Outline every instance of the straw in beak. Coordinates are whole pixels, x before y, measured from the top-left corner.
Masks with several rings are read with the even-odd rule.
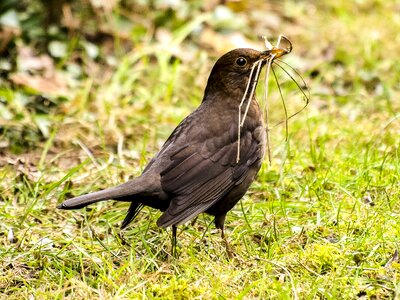
[[[285,55],[290,53],[292,50],[292,44],[288,38],[283,35],[280,35],[276,46],[272,46],[266,39],[266,45],[271,45],[270,49],[265,50],[261,53],[261,57],[266,60],[272,57],[273,58],[279,58]]]

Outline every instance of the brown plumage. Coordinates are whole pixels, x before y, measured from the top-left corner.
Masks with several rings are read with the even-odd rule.
[[[242,197],[246,192],[260,168],[265,151],[265,131],[259,106],[253,96],[248,113],[241,131],[240,146],[240,159],[237,163],[238,123],[238,107],[246,89],[252,67],[257,60],[270,58],[270,51],[261,52],[251,49],[235,49],[222,56],[215,64],[209,77],[201,105],[178,125],[159,152],[149,163],[141,175],[119,186],[84,195],[67,200],[57,207],[63,209],[72,209],[81,208],[96,202],[110,199],[131,202],[128,213],[122,224],[122,228],[126,227],[137,215],[144,205],[161,210],[163,213],[156,223],[160,227],[172,226],[176,234],[176,226],[191,220],[203,212],[215,216],[215,226],[223,231],[225,216]],[[243,113],[248,100],[242,108]]]

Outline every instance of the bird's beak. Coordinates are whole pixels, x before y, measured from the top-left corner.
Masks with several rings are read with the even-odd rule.
[[[292,44],[288,38],[282,35],[281,35],[279,40],[278,42],[279,46],[278,47],[274,46],[272,48],[265,51],[261,52],[261,58],[266,59],[268,59],[272,57],[275,58],[279,58],[285,55],[290,53],[292,50]]]
[[[261,56],[263,57],[261,58],[267,59],[271,57],[272,56],[274,56],[274,58],[278,58],[283,56],[291,52],[286,49],[276,48],[274,47],[273,49],[269,50],[263,51]]]

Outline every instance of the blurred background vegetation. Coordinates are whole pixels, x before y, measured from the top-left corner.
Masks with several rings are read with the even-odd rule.
[[[392,299],[399,296],[400,263],[397,252],[399,231],[400,133],[400,65],[397,60],[400,41],[400,5],[398,1],[375,0],[339,1],[291,1],[73,0],[0,0],[0,298],[19,299],[35,296],[42,299],[83,298],[119,299],[159,297],[165,299],[213,298],[340,299]],[[211,218],[201,217],[195,226],[187,226],[179,234],[180,259],[169,261],[170,245],[167,231],[158,229],[155,224],[157,213],[145,208],[133,225],[124,232],[127,246],[117,230],[126,209],[126,203],[99,203],[93,209],[59,213],[54,206],[65,198],[117,184],[138,175],[176,125],[200,103],[208,75],[215,60],[227,51],[239,47],[263,48],[262,34],[272,41],[282,33],[292,41],[295,50],[283,59],[303,76],[311,92],[311,101],[306,110],[290,120],[288,143],[283,125],[273,127],[271,132],[273,157],[272,165],[265,163],[250,191],[227,217],[227,232],[238,257],[228,262],[218,234],[209,229]],[[278,77],[289,113],[295,112],[304,104],[301,93],[283,72]],[[273,125],[284,119],[279,93],[271,79],[269,103]],[[262,100],[262,85],[260,81],[258,93]]]
[[[123,122],[125,127],[145,125],[152,116],[146,113],[146,106],[155,103],[178,103],[178,110],[183,100],[193,107],[197,106],[210,66],[210,56],[214,59],[232,48],[247,46],[262,49],[262,42],[257,40],[260,36],[275,37],[282,32],[294,41],[295,51],[287,60],[304,75],[316,80],[312,86],[314,94],[323,94],[344,105],[351,99],[352,104],[371,94],[383,100],[391,112],[395,114],[390,98],[392,92],[387,86],[398,81],[399,67],[388,59],[395,56],[397,44],[388,42],[396,35],[396,25],[380,31],[391,18],[398,25],[396,14],[397,5],[389,1],[367,1],[331,3],[307,1],[178,1],[108,1],[96,0],[74,1],[28,1],[4,0],[0,5],[0,82],[1,150],[21,154],[37,147],[49,137],[56,124],[62,132],[67,116],[78,116],[92,126],[99,126],[111,133],[106,143],[116,143],[115,138],[121,135],[119,123]],[[141,106],[137,118],[125,119],[127,112],[124,108],[125,103]],[[142,130],[130,132],[123,128],[124,135],[130,140],[141,139]],[[378,15],[389,11],[393,13],[373,25],[368,14]],[[62,142],[71,142],[63,133]],[[324,19],[327,13],[332,14],[331,19]],[[188,113],[186,108],[179,118]],[[83,126],[74,123],[67,126]],[[139,122],[134,124],[124,122]]]
[[[140,100],[145,107],[148,101],[155,103],[175,94],[174,102],[184,98],[201,97],[200,86],[204,85],[209,66],[208,55],[216,57],[234,46],[249,43],[248,37],[255,40],[258,33],[269,34],[273,31],[264,25],[269,22],[275,27],[280,23],[280,16],[270,11],[272,21],[258,22],[265,17],[256,12],[257,2],[229,2],[226,6],[216,1],[29,1],[4,0],[0,7],[1,43],[0,47],[1,61],[1,100],[0,113],[5,122],[0,126],[3,138],[2,149],[8,149],[15,153],[21,153],[38,146],[38,142],[48,139],[53,124],[60,124],[60,119],[71,115],[82,114],[89,118],[86,105],[103,113],[96,114],[97,121],[103,125],[111,107],[119,106],[119,101],[136,102]],[[254,9],[253,20],[241,14],[249,5]],[[189,76],[188,81],[175,84],[176,78],[183,71]],[[199,79],[194,72],[183,70],[181,64],[202,71]],[[87,104],[100,97],[102,103]],[[100,90],[104,83],[111,85],[104,90]],[[104,130],[113,130],[113,123]],[[170,65],[175,75],[170,77]],[[249,28],[259,28],[255,33]],[[272,5],[261,4],[264,8]]]

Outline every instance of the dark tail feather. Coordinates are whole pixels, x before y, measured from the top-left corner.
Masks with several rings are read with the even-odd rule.
[[[138,177],[119,186],[107,189],[84,195],[69,199],[57,206],[57,208],[62,209],[78,209],[94,203],[106,200],[111,200],[130,201],[127,196],[131,196],[136,195],[142,193],[145,187],[142,183],[141,177]]]
[[[143,204],[136,202],[132,202],[129,208],[128,213],[122,223],[121,228],[122,229],[126,228],[129,223],[134,219],[135,219],[138,214],[144,206]]]

